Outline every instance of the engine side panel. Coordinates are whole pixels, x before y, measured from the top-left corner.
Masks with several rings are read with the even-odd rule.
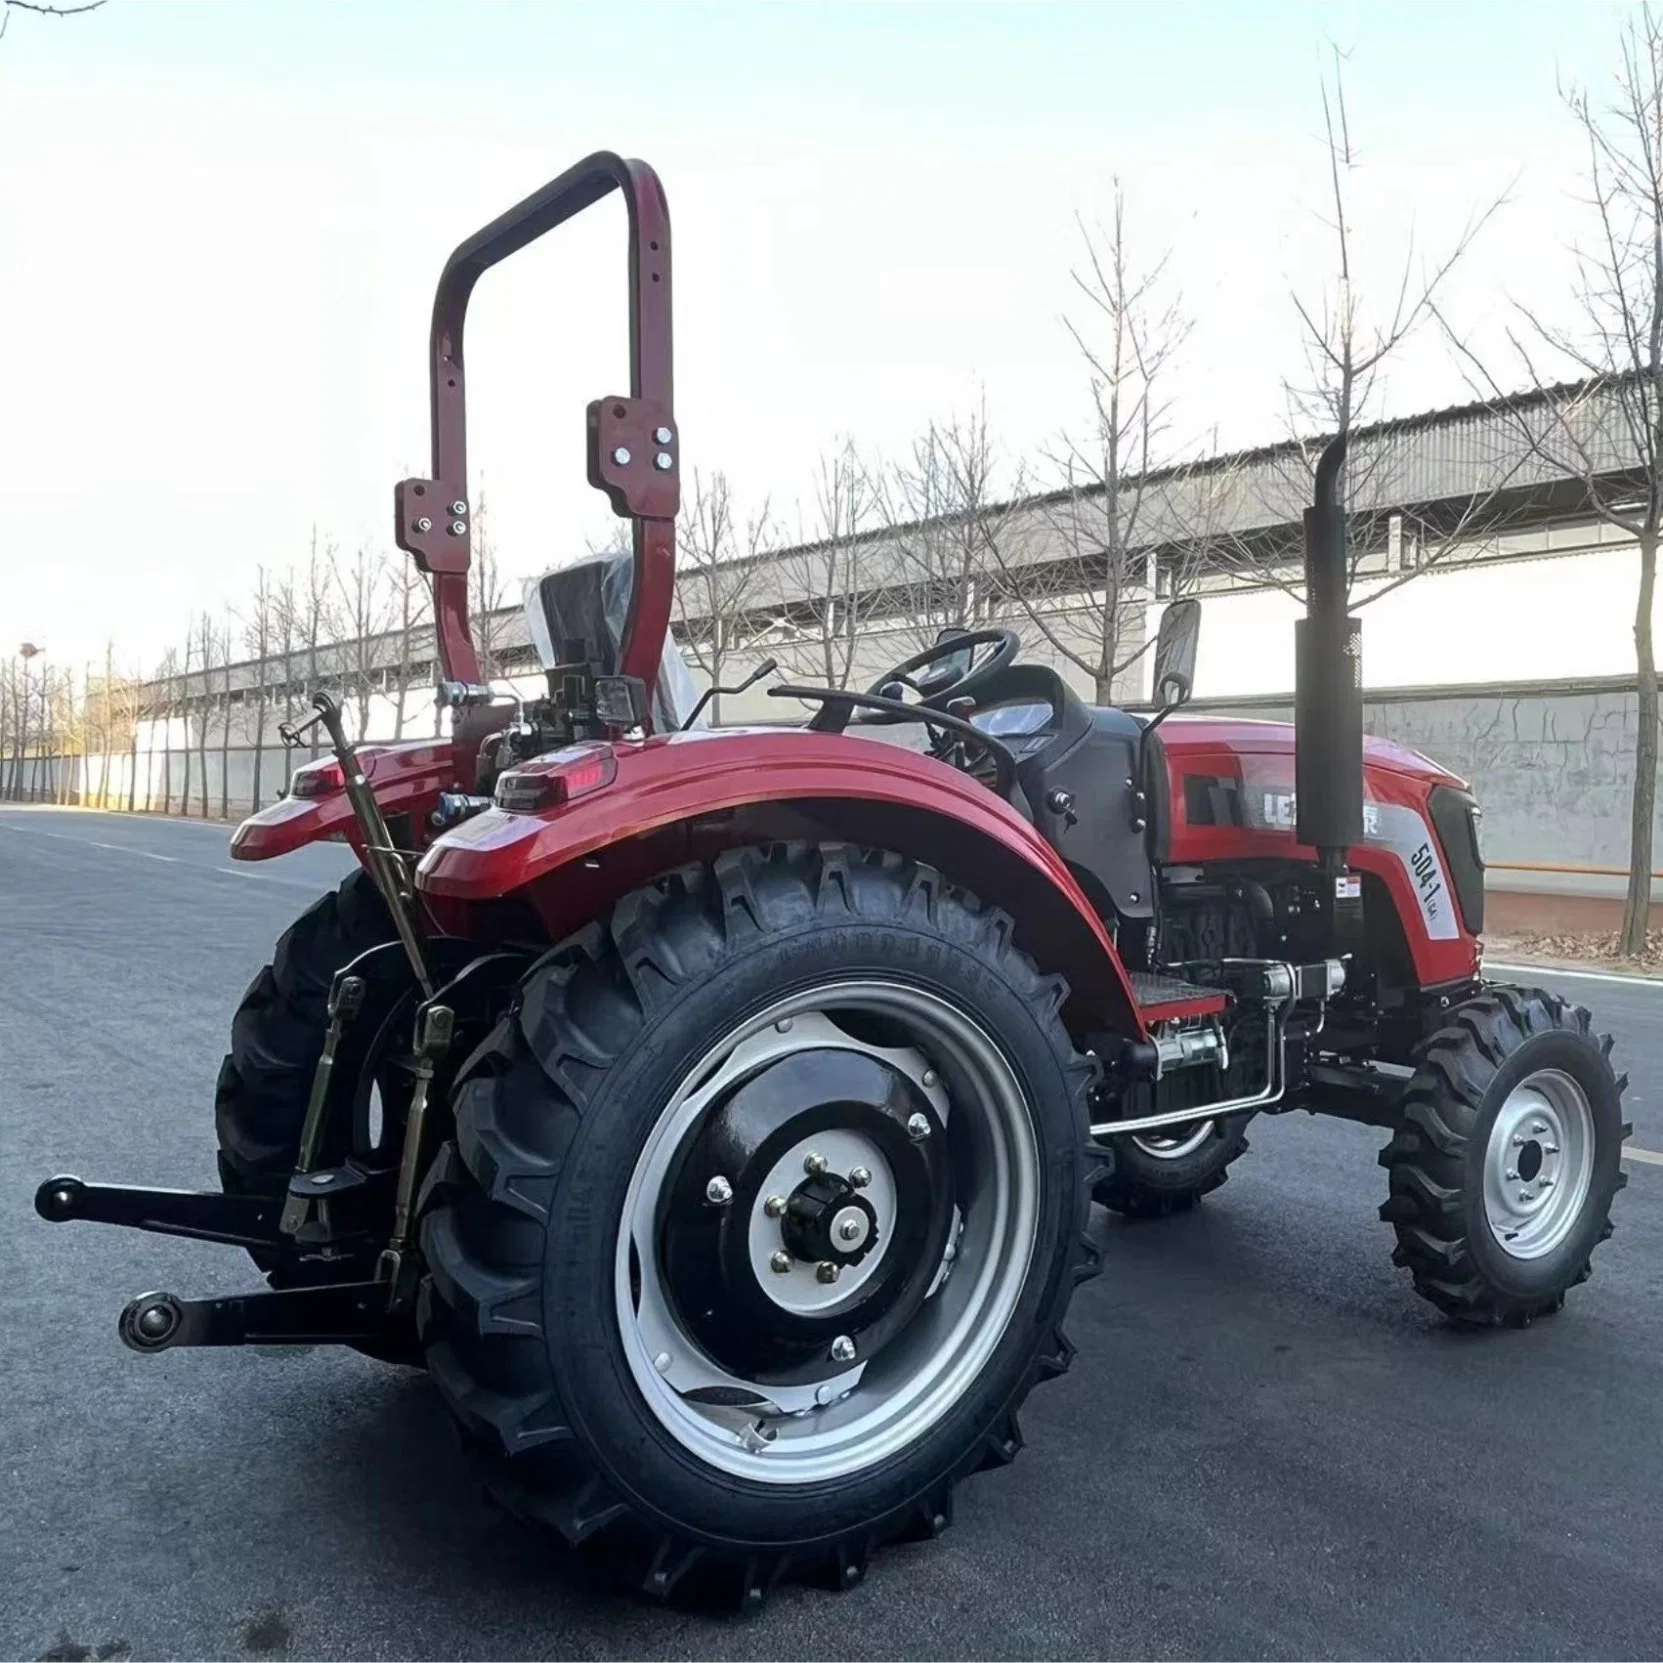
[[[1453,857],[1436,830],[1431,805],[1434,791],[1445,788],[1464,793],[1464,783],[1412,753],[1371,739],[1365,746],[1364,843],[1350,853],[1352,869],[1378,879],[1399,918],[1419,985],[1430,986],[1467,979],[1478,973],[1481,943],[1464,918],[1461,895],[1471,895],[1476,849],[1457,849]],[[1298,845],[1295,835],[1294,761],[1291,730],[1244,722],[1239,736],[1224,722],[1185,724],[1173,721],[1164,730],[1168,793],[1163,856],[1172,865],[1202,865],[1262,859],[1314,861],[1314,851]]]

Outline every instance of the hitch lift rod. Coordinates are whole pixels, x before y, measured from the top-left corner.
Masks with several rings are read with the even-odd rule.
[[[402,854],[395,846],[351,741],[346,736],[339,705],[327,692],[319,692],[312,701],[319,715],[297,728],[282,723],[278,732],[286,743],[294,747],[311,727],[321,722],[330,736],[331,746],[342,772],[345,791],[363,836],[370,874],[385,901],[417,981],[427,999],[434,997],[433,981],[423,953],[416,924],[414,888]]]

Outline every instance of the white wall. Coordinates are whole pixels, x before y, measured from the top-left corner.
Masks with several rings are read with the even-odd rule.
[[[1355,612],[1363,622],[1364,685],[1370,689],[1621,675],[1634,670],[1632,623],[1638,583],[1638,553],[1633,547],[1427,572]],[[1303,613],[1299,601],[1277,589],[1204,596],[1195,693],[1199,699],[1289,692],[1294,680],[1294,620]],[[1357,586],[1363,597],[1383,587],[1379,581]],[[1663,628],[1662,606],[1654,609],[1654,626]],[[1150,629],[1158,628],[1159,608],[1151,608]]]

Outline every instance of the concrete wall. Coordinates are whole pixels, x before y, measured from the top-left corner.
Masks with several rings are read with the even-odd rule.
[[[1615,679],[1541,686],[1503,684],[1463,689],[1407,689],[1372,693],[1365,700],[1365,729],[1425,755],[1467,780],[1482,804],[1492,930],[1616,929],[1628,865],[1637,704],[1632,685]],[[1256,700],[1199,701],[1194,709],[1291,721],[1291,696]],[[1663,928],[1663,882],[1653,881],[1653,922]],[[1661,805],[1654,829],[1657,852],[1663,857],[1663,812]],[[1542,865],[1581,868],[1571,873],[1524,870]]]

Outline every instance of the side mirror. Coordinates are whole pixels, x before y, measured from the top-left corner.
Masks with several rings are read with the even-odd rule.
[[[1169,604],[1162,615],[1155,649],[1152,692],[1154,702],[1162,708],[1174,708],[1188,702],[1192,694],[1201,618],[1201,603],[1193,598],[1183,598]]]

